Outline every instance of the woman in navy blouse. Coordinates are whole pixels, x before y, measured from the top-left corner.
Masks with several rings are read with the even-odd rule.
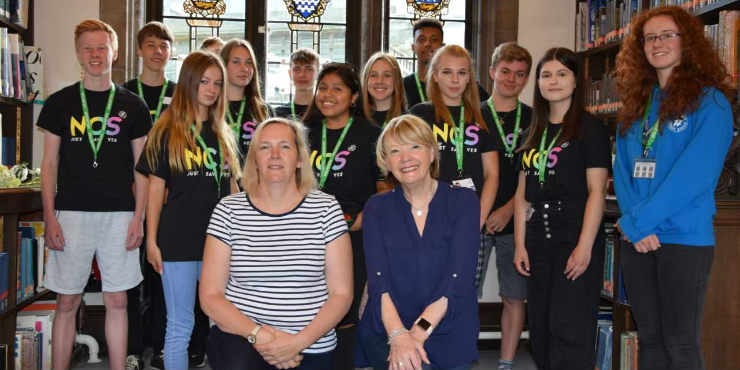
[[[360,348],[373,368],[397,370],[424,369],[469,369],[478,356],[476,342],[479,334],[477,297],[474,279],[480,235],[478,228],[480,205],[475,192],[435,180],[439,173],[439,156],[438,145],[428,124],[413,115],[403,115],[390,121],[378,140],[376,152],[379,167],[391,182],[398,186],[392,191],[372,196],[364,208],[363,222],[365,259],[367,268],[369,300],[360,323]]]

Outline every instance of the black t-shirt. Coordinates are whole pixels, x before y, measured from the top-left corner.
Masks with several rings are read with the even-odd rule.
[[[377,191],[375,183],[381,179],[375,156],[375,146],[381,130],[378,127],[361,117],[355,117],[352,125],[347,133],[338,150],[332,168],[329,173],[322,191],[335,196],[345,214],[345,218],[354,219],[363,208],[367,200]],[[320,170],[317,165],[321,154],[322,138],[322,121],[309,121],[310,158],[315,177],[320,180]],[[340,129],[327,129],[327,156],[331,154],[344,128]]]
[[[582,134],[581,138],[553,146],[547,161],[547,171],[544,185],[541,189],[539,182],[539,172],[535,163],[535,154],[539,149],[540,138],[536,140],[536,148],[524,150],[520,154],[520,165],[526,176],[525,199],[529,202],[560,200],[578,202],[585,202],[588,195],[586,176],[586,168],[611,168],[611,147],[608,133],[605,125],[597,118],[583,111],[581,115]],[[549,123],[545,146],[545,150],[559,129],[561,125]]]
[[[142,91],[144,96],[142,97],[149,108],[152,121],[156,120],[156,111],[161,93],[162,85],[158,86],[150,86],[142,83]],[[168,81],[168,82],[164,97],[160,116],[170,104],[175,89],[176,83],[172,81]],[[137,77],[122,84],[122,86],[138,96],[138,92]]]
[[[97,159],[98,167],[93,169],[94,157],[88,136],[79,91],[79,82],[59,90],[45,101],[36,125],[61,138],[59,156],[55,202],[55,209],[60,210],[103,212],[124,211],[132,211],[136,208],[132,186],[134,179],[133,169],[135,161],[131,141],[146,136],[152,125],[148,110],[143,100],[127,90],[117,86],[107,126],[105,141],[101,144]],[[100,130],[110,90],[102,91],[85,90],[93,130]]]
[[[256,128],[259,123],[253,115],[251,111],[250,113],[246,105],[242,117],[242,121],[239,132],[237,135],[238,149],[242,157],[246,157],[252,137]],[[242,100],[230,101],[228,106],[230,113],[234,120],[238,120],[239,111]],[[267,105],[268,112],[267,113],[267,117],[273,117],[274,113],[271,107]],[[227,113],[227,123],[230,123],[229,119]]]
[[[274,108],[275,116],[285,118],[292,118],[292,113],[290,104],[286,105],[282,105]],[[303,114],[308,110],[308,105],[294,104],[295,112],[299,120],[302,120]]]
[[[532,117],[532,109],[527,105],[522,103],[519,133],[514,151],[511,158],[507,158],[506,153],[506,147],[497,128],[489,106],[486,101],[481,103],[481,109],[482,115],[488,127],[492,142],[494,142],[499,151],[498,157],[499,169],[499,180],[496,197],[492,210],[493,211],[504,205],[514,196],[518,182],[517,150],[521,145],[525,138],[524,131],[529,127]],[[512,144],[514,135],[513,134],[516,121],[516,108],[508,112],[497,112],[502,126],[508,145]],[[503,234],[513,233],[513,217],[507,225],[500,233]]]
[[[403,83],[405,91],[407,106],[411,107],[422,102],[419,94],[419,90],[413,73],[403,78]],[[483,101],[490,97],[489,93],[478,83],[479,94],[479,98]],[[426,87],[426,82],[420,79],[421,88],[428,102],[429,97],[427,96]]]
[[[409,112],[423,119],[430,125],[439,145],[440,155],[440,175],[439,180],[449,183],[459,178],[456,155],[455,135],[453,133],[458,125],[457,121],[460,115],[460,107],[448,107],[452,117],[456,122],[451,123],[436,121],[434,107],[428,102],[413,106]],[[463,156],[463,176],[472,178],[478,196],[480,196],[484,181],[482,159],[482,153],[498,150],[491,140],[491,135],[481,127],[471,122],[465,122],[465,135],[463,144],[465,149]]]
[[[212,130],[210,122],[204,122],[200,135],[211,153],[212,162],[209,163],[197,139],[194,147],[187,149],[185,163],[186,167],[185,172],[180,173],[171,169],[168,162],[167,139],[163,139],[156,163],[150,163],[144,150],[135,169],[146,175],[151,175],[164,179],[169,191],[161,212],[157,234],[157,244],[160,249],[163,261],[195,261],[202,260],[206,231],[213,210],[221,198],[230,194],[230,174],[227,170],[222,173],[220,191],[214,178],[213,168],[220,168],[221,153],[219,151],[216,137]]]

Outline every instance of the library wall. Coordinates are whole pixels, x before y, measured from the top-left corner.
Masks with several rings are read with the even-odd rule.
[[[534,76],[536,64],[545,51],[552,47],[559,46],[566,47],[572,50],[574,46],[575,32],[574,28],[576,9],[575,2],[558,0],[558,6],[553,6],[552,0],[519,0],[518,39],[518,43],[529,50],[533,59],[533,66],[529,81],[521,95],[521,101],[531,105],[535,80]]]
[[[42,53],[46,91],[47,96],[63,87],[71,84],[79,80],[79,70],[74,48],[74,28],[76,24],[85,19],[99,17],[99,0],[35,0],[34,21],[35,26],[34,35],[34,44],[42,48]],[[43,136],[38,130],[34,130],[33,141],[33,168],[40,167],[43,153]],[[42,106],[37,104],[34,108],[34,124]]]

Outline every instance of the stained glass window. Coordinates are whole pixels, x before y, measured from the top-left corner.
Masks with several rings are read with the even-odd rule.
[[[346,22],[347,0],[266,0],[266,55],[261,59],[266,61],[265,98],[268,102],[276,104],[289,102],[292,97],[291,85],[288,72],[290,68],[290,55],[294,50],[304,47],[313,48],[321,55],[320,64],[328,62],[342,62],[346,60]]]
[[[413,38],[412,30],[414,21],[420,17],[433,16],[443,22],[445,44],[456,44],[465,46],[465,38],[466,26],[465,22],[466,6],[466,0],[385,0],[385,5],[386,31],[384,37],[384,49],[396,57],[401,68],[403,76],[413,73],[415,69],[415,57],[411,49]],[[416,3],[420,9],[416,9],[409,3]],[[430,10],[425,12],[420,10]]]

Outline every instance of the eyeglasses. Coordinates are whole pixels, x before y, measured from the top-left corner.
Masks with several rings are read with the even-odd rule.
[[[669,33],[665,33],[658,35],[647,35],[643,38],[641,40],[643,44],[648,44],[653,43],[657,40],[664,41],[675,38],[681,36],[681,34],[677,32],[667,32]]]

